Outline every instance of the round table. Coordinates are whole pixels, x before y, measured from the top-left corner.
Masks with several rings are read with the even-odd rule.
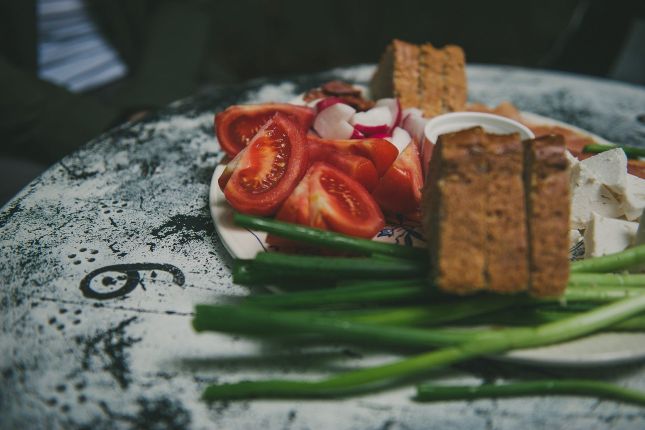
[[[190,325],[194,305],[246,294],[248,289],[232,284],[230,259],[216,235],[208,209],[208,188],[213,170],[221,155],[213,131],[213,113],[232,104],[285,100],[332,77],[366,84],[374,68],[368,65],[276,81],[259,81],[235,88],[217,88],[198,96],[175,103],[145,121],[113,129],[57,163],[8,203],[0,214],[0,366],[0,428],[197,428],[425,429],[520,428],[645,428],[645,409],[607,401],[575,397],[552,397],[421,404],[411,402],[412,386],[349,399],[317,401],[252,401],[203,403],[198,397],[208,383],[272,377],[313,378],[394,358],[344,346],[325,349],[274,348],[242,338],[216,334],[195,334]],[[625,145],[642,145],[645,134],[645,88],[573,75],[508,67],[474,65],[468,68],[470,100],[494,104],[509,99],[521,109],[573,124]],[[491,360],[476,360],[437,375],[443,381],[473,383],[500,378],[579,376],[596,377],[645,391],[645,366],[637,365],[598,369],[527,368]]]

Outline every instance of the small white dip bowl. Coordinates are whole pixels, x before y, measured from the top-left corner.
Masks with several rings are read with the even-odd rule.
[[[481,126],[486,132],[500,134],[519,133],[522,140],[531,139],[535,137],[532,131],[518,122],[505,117],[486,113],[472,112],[455,112],[437,116],[433,118],[426,124],[424,132],[425,137],[432,143],[436,143],[438,136],[446,133],[453,132],[477,126]]]
[[[505,117],[492,114],[475,112],[454,112],[437,116],[428,121],[424,130],[424,139],[421,151],[422,161],[422,165],[426,174],[432,150],[431,150],[440,135],[465,129],[477,126],[481,126],[486,132],[498,134],[508,134],[517,132],[522,140],[531,139],[535,137],[532,131],[525,126],[518,122]]]

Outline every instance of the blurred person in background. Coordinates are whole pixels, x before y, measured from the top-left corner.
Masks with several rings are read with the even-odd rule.
[[[47,166],[114,125],[137,118],[176,99],[190,95],[205,84],[224,85],[259,77],[271,77],[318,72],[334,67],[377,62],[385,46],[395,37],[415,43],[431,42],[439,47],[450,42],[463,46],[469,63],[490,63],[563,70],[606,77],[616,76],[617,60],[629,39],[643,39],[644,2],[632,1],[550,0],[522,2],[506,0],[487,2],[410,0],[394,2],[381,0],[363,1],[328,0],[316,3],[297,0],[236,0],[231,2],[186,0],[0,0],[0,187],[13,188],[0,194],[0,205]],[[618,76],[643,84],[645,74]],[[643,71],[642,42],[635,57]],[[640,33],[634,36],[635,21],[641,22]]]
[[[181,1],[112,0],[0,0],[0,181],[3,185],[2,197],[7,198],[46,167],[107,129],[126,120],[138,119],[148,111],[190,94],[197,89],[199,71],[209,32],[209,17],[197,2]]]

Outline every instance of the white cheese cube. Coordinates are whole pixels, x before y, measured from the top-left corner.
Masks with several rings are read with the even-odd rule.
[[[593,211],[607,218],[617,218],[623,215],[623,210],[620,206],[620,203],[609,190],[609,189],[602,184],[588,167],[581,162],[572,168],[570,181],[571,189],[571,207],[570,228],[575,229],[585,229],[591,220]]]
[[[585,247],[585,258],[594,257],[620,252],[631,246],[635,238],[638,227],[638,223],[627,221],[607,218],[593,212],[592,219],[584,233]]]
[[[614,192],[620,195],[624,193],[627,186],[627,157],[622,149],[617,148],[603,152],[581,161],[580,165],[588,168],[598,181]]]
[[[645,207],[645,180],[634,175],[628,174],[627,177],[627,184],[626,189],[621,198],[621,207],[624,213],[626,219],[631,221],[636,220],[640,217]]]

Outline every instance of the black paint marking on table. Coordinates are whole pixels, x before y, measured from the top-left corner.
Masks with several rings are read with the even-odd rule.
[[[111,299],[123,296],[134,290],[138,285],[142,283],[140,271],[149,271],[158,270],[167,272],[172,274],[174,283],[179,286],[183,286],[185,282],[185,277],[182,271],[178,268],[170,264],[150,263],[136,263],[132,264],[126,264],[112,265],[97,269],[91,272],[82,279],[80,283],[80,289],[85,297],[98,300],[104,300]],[[122,275],[115,277],[104,275],[101,279],[101,284],[105,287],[109,287],[117,285],[121,281],[125,281],[121,287],[117,289],[104,291],[98,291],[93,288],[92,281],[96,278],[108,272],[113,272],[122,273]]]
[[[78,336],[74,339],[78,345],[82,347],[82,352],[83,356],[81,365],[84,371],[95,370],[99,366],[103,370],[108,372],[116,381],[122,389],[126,389],[131,381],[130,369],[129,367],[127,349],[142,340],[140,337],[133,337],[126,334],[126,328],[137,319],[136,315],[120,322],[115,326],[89,337]]]

